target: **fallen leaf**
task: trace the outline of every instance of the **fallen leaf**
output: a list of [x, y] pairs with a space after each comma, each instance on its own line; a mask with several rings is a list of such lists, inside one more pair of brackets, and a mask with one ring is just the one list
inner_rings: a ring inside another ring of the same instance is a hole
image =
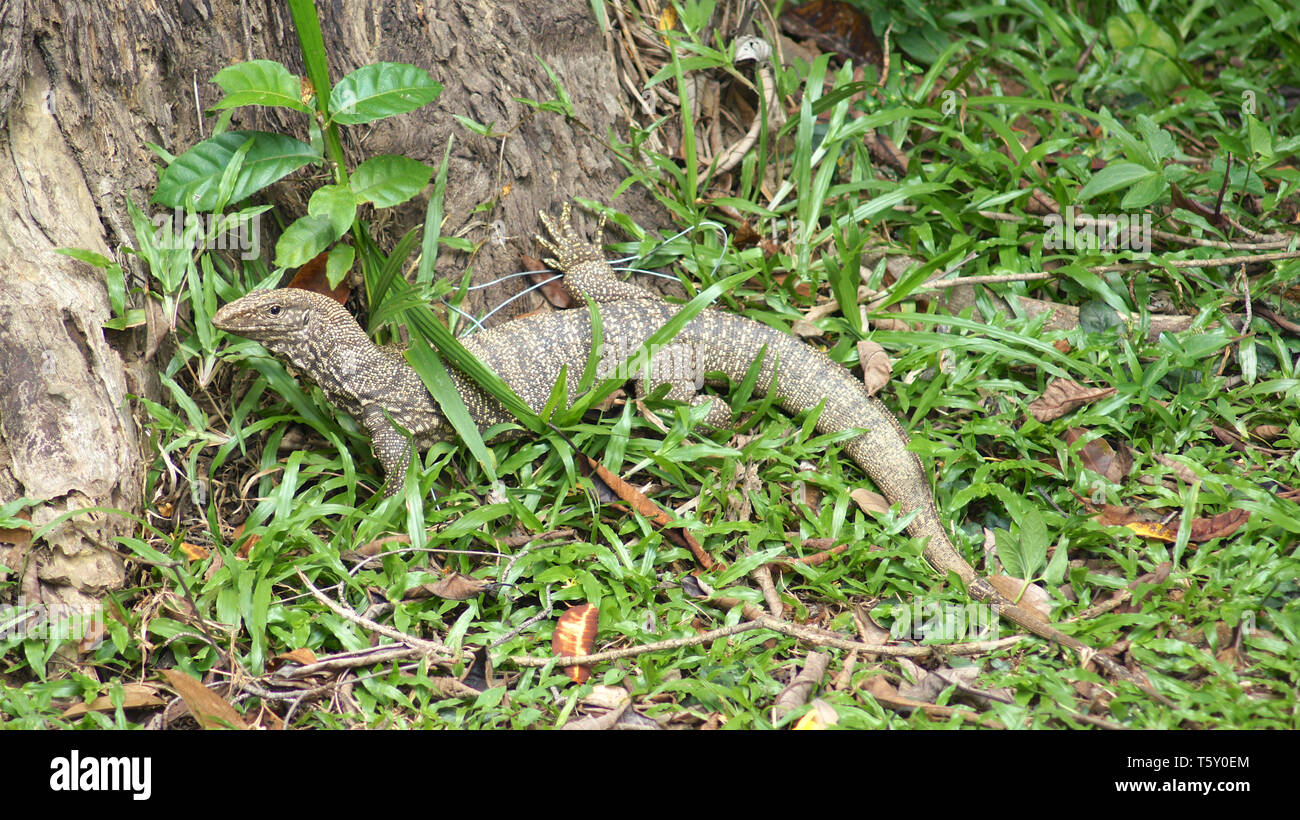
[[861, 488], [855, 488], [849, 492], [850, 497], [859, 507], [863, 511], [871, 515], [881, 515], [887, 513], [890, 508], [889, 502], [880, 494]]
[[[260, 534], [253, 534], [248, 537], [240, 546], [235, 555], [242, 560], [246, 560], [251, 550], [260, 540]], [[235, 529], [232, 535], [232, 543], [238, 542], [243, 535], [245, 527], [246, 521], [240, 523]]]
[[183, 541], [180, 545], [180, 549], [187, 558], [192, 561], [201, 560], [207, 558], [210, 553], [208, 549], [202, 546]]
[[319, 254], [298, 269], [291, 281], [287, 287], [298, 288], [311, 291], [328, 297], [341, 304], [346, 303], [350, 292], [345, 280], [336, 288], [329, 288], [327, 276], [327, 263], [331, 252], [327, 250]]
[[[123, 708], [137, 708], [166, 706], [166, 701], [159, 696], [157, 688], [153, 685], [141, 683], [123, 683]], [[65, 718], [77, 718], [91, 711], [109, 712], [115, 709], [111, 697], [107, 695], [100, 695], [89, 703], [77, 703], [66, 709], [61, 716]]]
[[1152, 457], [1155, 461], [1172, 470], [1181, 481], [1186, 484], [1197, 484], [1200, 480], [1198, 476], [1187, 466], [1163, 454], [1157, 453], [1152, 453]]
[[1177, 539], [1177, 529], [1159, 522], [1141, 521], [1133, 521], [1124, 525], [1138, 535], [1163, 541], [1169, 543], [1174, 543]]
[[[1078, 450], [1077, 456], [1084, 467], [1103, 476], [1112, 483], [1118, 483], [1128, 476], [1133, 466], [1133, 458], [1127, 447], [1121, 444], [1119, 449], [1115, 449], [1103, 438], [1096, 438], [1089, 441]], [[1084, 428], [1069, 428], [1064, 437], [1066, 444], [1072, 446], [1091, 431]]]
[[538, 286], [543, 296], [549, 304], [558, 309], [567, 309], [573, 306], [573, 299], [563, 285], [557, 271], [551, 270], [547, 264], [542, 260], [527, 254], [521, 254], [521, 260], [525, 270], [530, 272], [528, 278], [532, 284]]
[[639, 514], [655, 523], [668, 538], [684, 548], [689, 549], [703, 569], [712, 569], [715, 563], [694, 537], [683, 527], [675, 525], [667, 514], [657, 505], [629, 483], [607, 469], [604, 465], [588, 456], [583, 457], [596, 474], [623, 500], [630, 504]]
[[296, 649], [275, 655], [274, 660], [280, 662], [278, 665], [282, 665], [286, 663], [291, 663], [303, 666], [311, 665], [317, 662], [317, 658], [313, 651], [305, 647]]
[[495, 582], [489, 579], [478, 579], [455, 572], [451, 572], [443, 578], [435, 583], [422, 585], [434, 596], [448, 600], [465, 600], [475, 597], [488, 588], [494, 586]]
[[[585, 656], [591, 654], [598, 627], [598, 610], [595, 605], [588, 603], [571, 607], [558, 619], [552, 642], [552, 651], [556, 656]], [[565, 671], [573, 681], [580, 684], [586, 682], [590, 677], [591, 671], [589, 666], [581, 665], [568, 666]]]
[[816, 325], [804, 319], [798, 319], [791, 323], [791, 330], [793, 334], [802, 338], [814, 338], [823, 335], [823, 331]]
[[1210, 517], [1194, 519], [1191, 523], [1189, 540], [1193, 542], [1202, 543], [1215, 538], [1227, 537], [1242, 527], [1250, 518], [1249, 511], [1242, 509], [1234, 509]]
[[228, 728], [244, 729], [248, 728], [242, 717], [232, 705], [206, 687], [199, 681], [177, 670], [165, 669], [160, 671], [168, 682], [180, 695], [191, 713], [203, 729]]
[[1277, 425], [1265, 424], [1254, 426], [1250, 431], [1252, 435], [1263, 440], [1270, 442], [1285, 435], [1286, 431], [1285, 427]]
[[1228, 446], [1238, 452], [1247, 452], [1248, 448], [1241, 436], [1232, 431], [1217, 425], [1211, 425], [1211, 431], [1216, 438], [1222, 443]]
[[1046, 422], [1063, 416], [1077, 407], [1097, 401], [1115, 394], [1117, 389], [1113, 387], [1100, 388], [1084, 386], [1069, 380], [1056, 378], [1049, 383], [1041, 395], [1027, 406], [1027, 410], [1033, 418], [1040, 422]]
[[1051, 596], [1040, 586], [1009, 575], [998, 574], [989, 576], [990, 583], [1004, 596], [1020, 607], [1040, 616], [1045, 620], [1051, 620]]
[[853, 62], [855, 66], [870, 64], [879, 69], [883, 66], [883, 53], [872, 27], [870, 17], [861, 10], [841, 0], [814, 0], [797, 7], [786, 7], [780, 18], [781, 27], [790, 37], [813, 40], [821, 50], [834, 53]]
[[874, 342], [866, 340], [860, 340], [856, 345], [863, 373], [863, 382], [869, 396], [877, 393], [889, 383], [892, 372], [891, 362], [887, 353], [882, 346]]
[[629, 702], [630, 696], [626, 689], [617, 686], [595, 685], [589, 695], [581, 700], [582, 706], [606, 709], [614, 709], [621, 708]]

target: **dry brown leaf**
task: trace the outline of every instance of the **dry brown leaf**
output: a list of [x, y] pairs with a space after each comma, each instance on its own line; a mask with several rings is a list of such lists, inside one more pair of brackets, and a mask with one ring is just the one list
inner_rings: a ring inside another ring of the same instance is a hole
[[899, 697], [897, 689], [888, 681], [884, 675], [876, 675], [867, 679], [862, 688], [870, 695], [878, 700], [885, 701], [891, 701], [895, 700]]
[[892, 374], [891, 362], [887, 353], [879, 344], [866, 340], [861, 340], [856, 344], [863, 373], [863, 382], [869, 395], [875, 394], [888, 385]]
[[1015, 603], [1020, 607], [1040, 616], [1045, 620], [1051, 620], [1051, 597], [1041, 586], [1031, 583], [1027, 585], [1024, 580], [1003, 574], [990, 575], [988, 580], [1002, 595]]
[[[1170, 543], [1177, 541], [1178, 528], [1158, 521], [1151, 521], [1139, 512], [1127, 507], [1110, 505], [1105, 505], [1095, 518], [1102, 526], [1123, 526], [1140, 535]], [[1250, 517], [1249, 510], [1235, 509], [1212, 516], [1193, 519], [1190, 523], [1189, 542], [1200, 543], [1216, 538], [1226, 537], [1237, 531]]]
[[780, 18], [780, 26], [790, 37], [813, 40], [823, 51], [832, 52], [850, 60], [857, 66], [871, 64], [880, 69], [884, 62], [882, 49], [874, 33], [870, 19], [863, 11], [841, 0], [812, 0], [799, 6], [786, 6]]
[[[159, 696], [157, 688], [153, 685], [141, 683], [128, 683], [123, 685], [123, 708], [135, 708], [165, 706], [167, 702]], [[102, 694], [89, 703], [77, 703], [66, 709], [61, 716], [65, 718], [77, 718], [91, 711], [109, 712], [115, 708], [110, 697]]]
[[874, 325], [877, 330], [886, 331], [911, 331], [916, 330], [903, 320], [885, 317], [876, 319]]
[[[236, 554], [238, 558], [246, 560], [251, 550], [260, 540], [261, 535], [253, 534], [246, 539], [240, 546]], [[232, 543], [238, 541], [243, 535], [246, 522], [241, 522], [235, 529], [232, 535]]]
[[521, 260], [525, 270], [532, 271], [528, 278], [534, 285], [538, 285], [542, 294], [549, 304], [558, 309], [567, 309], [573, 306], [573, 299], [563, 285], [562, 280], [556, 278], [556, 272], [549, 270], [547, 265], [541, 260], [526, 254], [521, 254]]
[[[21, 527], [19, 528], [0, 528], [0, 543], [5, 543], [15, 545], [19, 547], [25, 547], [29, 545], [31, 540], [31, 532], [29, 527]], [[30, 520], [30, 514], [25, 510], [18, 512], [17, 517], [26, 520]]]
[[1133, 521], [1124, 525], [1138, 535], [1170, 543], [1177, 542], [1177, 529], [1161, 522], [1141, 521]]
[[190, 712], [203, 728], [231, 728], [244, 729], [248, 728], [242, 717], [232, 705], [209, 689], [200, 682], [180, 671], [172, 669], [160, 670], [168, 682], [180, 695]]
[[604, 465], [588, 456], [584, 456], [585, 460], [598, 477], [620, 498], [630, 504], [637, 512], [657, 525], [668, 539], [689, 550], [703, 569], [710, 569], [714, 567], [714, 562], [694, 537], [685, 528], [674, 525], [667, 513], [633, 486], [607, 469]]
[[1131, 508], [1126, 506], [1103, 504], [1095, 516], [1097, 523], [1103, 526], [1126, 526], [1133, 522], [1145, 520]]
[[802, 338], [814, 338], [823, 335], [823, 331], [816, 325], [804, 319], [797, 319], [791, 325], [791, 330], [793, 334]]
[[[569, 608], [558, 620], [553, 637], [552, 648], [553, 654], [560, 656], [583, 656], [591, 654], [598, 628], [598, 609], [595, 605], [588, 603]], [[575, 682], [581, 684], [589, 679], [591, 672], [590, 667], [583, 665], [576, 665], [565, 668], [566, 673]]]
[[350, 293], [345, 277], [338, 287], [331, 289], [328, 284], [327, 273], [327, 263], [329, 256], [329, 251], [324, 251], [298, 269], [288, 286], [308, 290], [326, 296], [341, 304], [346, 303]]
[[1253, 427], [1250, 431], [1252, 435], [1262, 440], [1270, 442], [1283, 436], [1286, 432], [1286, 428], [1278, 425], [1264, 424]]
[[[799, 281], [793, 287], [794, 293], [805, 298], [811, 297], [811, 287], [807, 282]], [[789, 276], [788, 272], [783, 274], [778, 274], [773, 277], [775, 282], [783, 288]], [[781, 246], [778, 243], [772, 253], [781, 253]], [[770, 240], [765, 240], [764, 245], [766, 247]]]
[[1157, 453], [1152, 453], [1152, 458], [1158, 463], [1172, 470], [1181, 481], [1187, 484], [1197, 484], [1200, 480], [1193, 470], [1181, 463], [1163, 454]]
[[988, 708], [990, 702], [994, 701], [1009, 704], [1014, 702], [1014, 695], [1011, 689], [1006, 687], [992, 688], [983, 688], [975, 685], [978, 673], [978, 667], [939, 667], [931, 671], [931, 679], [936, 678], [955, 687], [965, 700], [981, 708]]
[[928, 671], [919, 669], [916, 683], [906, 682], [899, 686], [899, 695], [905, 698], [933, 704], [937, 699], [949, 686], [956, 685], [960, 688], [969, 687], [979, 674], [978, 667], [970, 666], [957, 669], [944, 668]]
[[871, 515], [879, 515], [887, 513], [890, 508], [889, 502], [880, 494], [861, 488], [855, 488], [849, 492], [850, 497], [859, 507], [863, 511]]
[[405, 534], [390, 534], [375, 539], [365, 544], [353, 551], [358, 557], [373, 557], [385, 551], [385, 547], [389, 544], [410, 544], [410, 537]]
[[617, 686], [594, 685], [590, 694], [581, 700], [582, 706], [606, 709], [616, 709], [624, 707], [630, 700], [630, 696], [627, 690]]
[[1091, 403], [1115, 394], [1117, 389], [1111, 387], [1101, 388], [1084, 386], [1069, 380], [1057, 378], [1051, 381], [1040, 396], [1028, 405], [1027, 409], [1031, 416], [1040, 422], [1045, 422], [1059, 418], [1080, 406]]
[[311, 665], [317, 662], [317, 658], [313, 651], [305, 647], [296, 649], [275, 655], [274, 660], [279, 662], [280, 666], [286, 663], [291, 663], [303, 666]]
[[1215, 538], [1226, 537], [1240, 529], [1248, 520], [1250, 516], [1249, 511], [1242, 509], [1234, 509], [1213, 516], [1195, 519], [1191, 522], [1189, 540], [1198, 543], [1202, 543]]
[[[1078, 450], [1078, 458], [1084, 467], [1103, 476], [1112, 483], [1119, 483], [1128, 476], [1132, 469], [1133, 459], [1127, 447], [1121, 445], [1118, 450], [1114, 448], [1103, 438], [1094, 438]], [[1063, 437], [1067, 444], [1072, 446], [1091, 431], [1084, 428], [1070, 428]]]
[[1127, 528], [1146, 538], [1152, 538], [1169, 543], [1173, 543], [1178, 540], [1178, 530], [1158, 521], [1132, 521], [1126, 524]]
[[1242, 438], [1234, 432], [1218, 425], [1212, 425], [1211, 430], [1214, 436], [1222, 443], [1228, 446], [1238, 452], [1247, 452], [1248, 447]]
[[421, 585], [432, 595], [448, 600], [466, 600], [482, 593], [484, 589], [492, 586], [495, 582], [489, 579], [480, 579], [467, 576], [457, 572], [451, 572], [436, 583]]
[[1101, 505], [1100, 511], [1094, 516], [1097, 523], [1103, 526], [1117, 526], [1126, 527], [1137, 534], [1169, 542], [1176, 541], [1177, 530], [1159, 522], [1150, 520], [1140, 513], [1126, 506], [1112, 505]]
[[183, 541], [180, 546], [181, 551], [189, 560], [194, 561], [205, 559], [210, 554], [208, 549], [202, 546]]

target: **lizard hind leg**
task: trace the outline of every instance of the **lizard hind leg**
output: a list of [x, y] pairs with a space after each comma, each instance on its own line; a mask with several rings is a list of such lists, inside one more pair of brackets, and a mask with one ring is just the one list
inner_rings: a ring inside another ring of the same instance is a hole
[[696, 407], [709, 403], [709, 410], [700, 423], [703, 427], [714, 430], [725, 430], [731, 428], [734, 412], [724, 398], [698, 393], [699, 389], [703, 384], [703, 373], [693, 347], [689, 344], [673, 343], [655, 352], [648, 372], [638, 375], [635, 381], [636, 395], [642, 399], [659, 386], [665, 384], [670, 386], [664, 398], [684, 402]]

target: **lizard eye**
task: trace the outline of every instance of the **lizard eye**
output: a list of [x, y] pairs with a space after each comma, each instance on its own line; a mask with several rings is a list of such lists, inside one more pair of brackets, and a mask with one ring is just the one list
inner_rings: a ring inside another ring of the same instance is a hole
[[269, 314], [273, 316], [278, 316], [282, 313], [282, 309], [280, 305], [271, 305], [268, 310]]

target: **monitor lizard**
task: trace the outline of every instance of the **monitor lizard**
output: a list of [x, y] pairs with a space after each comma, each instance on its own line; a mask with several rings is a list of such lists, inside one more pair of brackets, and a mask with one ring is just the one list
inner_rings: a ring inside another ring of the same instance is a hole
[[[750, 319], [710, 308], [686, 324], [663, 355], [697, 363], [703, 372], [720, 372], [735, 382], [743, 379], [754, 361], [762, 355], [755, 392], [774, 391], [780, 407], [792, 414], [810, 411], [825, 401], [815, 426], [819, 432], [864, 431], [844, 444], [847, 453], [903, 513], [916, 513], [905, 529], [924, 542], [923, 555], [940, 573], [956, 573], [972, 596], [1021, 628], [1075, 650], [1084, 662], [1093, 658], [1111, 674], [1157, 694], [1125, 667], [1004, 596], [955, 549], [938, 515], [927, 475], [917, 455], [908, 449], [908, 436], [893, 414], [841, 365], [795, 337]], [[222, 307], [212, 320], [215, 327], [257, 341], [312, 379], [334, 405], [356, 417], [371, 435], [374, 451], [386, 474], [386, 494], [400, 489], [414, 448], [455, 438], [455, 433], [421, 379], [399, 351], [374, 344], [346, 309], [330, 298], [299, 288], [255, 291]], [[542, 412], [562, 371], [567, 374], [570, 398], [576, 396], [592, 343], [591, 313], [585, 308], [528, 315], [463, 338], [464, 347], [500, 376], [534, 411]], [[657, 294], [617, 278], [601, 251], [601, 233], [590, 243], [574, 230], [566, 203], [559, 225], [541, 213], [550, 238], [535, 237], [554, 257], [545, 261], [564, 274], [563, 286], [579, 305], [590, 299], [598, 305], [605, 341], [617, 340], [620, 350], [635, 349], [680, 309]], [[480, 430], [515, 419], [467, 376], [448, 370], [473, 420]], [[693, 374], [667, 373], [668, 397], [697, 404], [712, 400], [704, 424], [725, 429], [733, 418], [723, 399], [698, 395]], [[639, 396], [658, 386], [635, 380]], [[651, 380], [657, 378], [666, 369], [651, 362]], [[393, 422], [412, 434], [409, 439]]]

